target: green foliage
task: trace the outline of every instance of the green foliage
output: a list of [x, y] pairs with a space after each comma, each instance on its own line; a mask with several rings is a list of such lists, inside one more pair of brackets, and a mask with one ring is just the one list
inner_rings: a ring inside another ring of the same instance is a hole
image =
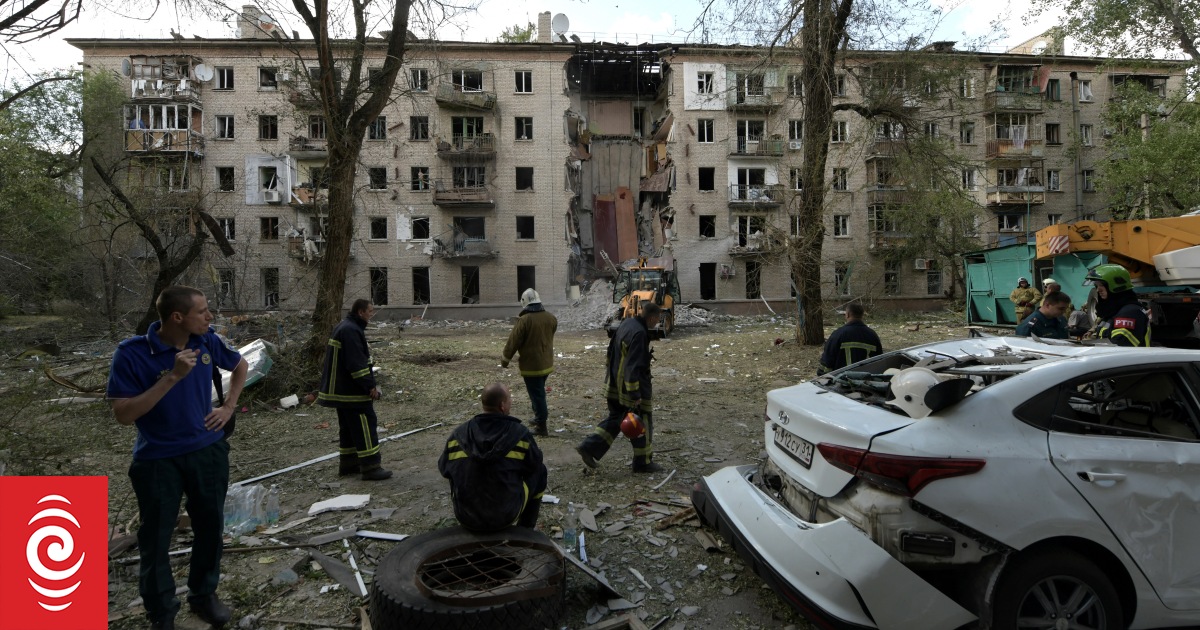
[[532, 22], [528, 22], [524, 27], [518, 24], [505, 28], [503, 32], [499, 35], [497, 41], [504, 43], [527, 43], [533, 41], [536, 33], [536, 27]]
[[1182, 100], [1181, 96], [1165, 101], [1133, 84], [1122, 88], [1117, 99], [1111, 103], [1104, 120], [1105, 127], [1113, 132], [1112, 138], [1107, 140], [1111, 158], [1101, 165], [1097, 186], [1109, 196], [1113, 218], [1129, 218], [1136, 214], [1141, 217], [1148, 208], [1152, 216], [1177, 216], [1200, 206], [1200, 109], [1195, 102]]

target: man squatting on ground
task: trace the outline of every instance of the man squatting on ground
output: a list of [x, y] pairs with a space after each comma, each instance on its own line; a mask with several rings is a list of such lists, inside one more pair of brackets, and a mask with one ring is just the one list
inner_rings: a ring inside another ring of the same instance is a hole
[[519, 369], [533, 408], [534, 416], [529, 425], [536, 436], [547, 436], [548, 409], [546, 399], [546, 382], [554, 367], [553, 341], [557, 326], [557, 319], [543, 308], [538, 292], [531, 288], [525, 290], [521, 296], [522, 310], [510, 334], [502, 355], [501, 366], [507, 368], [514, 354], [519, 353]]
[[393, 473], [381, 467], [380, 445], [377, 433], [377, 418], [373, 408], [373, 401], [381, 397], [373, 375], [373, 366], [365, 334], [366, 326], [376, 311], [367, 299], [357, 299], [346, 316], [334, 329], [328, 342], [317, 400], [321, 406], [336, 408], [339, 427], [339, 476], [361, 474], [361, 479], [372, 481], [389, 479]]
[[513, 525], [534, 529], [539, 513], [542, 496], [547, 485], [547, 472], [541, 451], [529, 430], [510, 414], [512, 399], [508, 388], [499, 382], [485, 388], [481, 398], [483, 412], [457, 427], [450, 436], [438, 461], [438, 470], [450, 483], [455, 517], [464, 528], [478, 532], [498, 531]]
[[584, 441], [575, 448], [589, 468], [596, 468], [598, 462], [610, 448], [620, 428], [624, 416], [631, 411], [641, 417], [645, 432], [630, 440], [633, 448], [633, 473], [648, 473], [660, 471], [662, 467], [652, 462], [652, 394], [650, 364], [653, 357], [650, 348], [649, 330], [657, 326], [661, 313], [660, 307], [652, 302], [641, 302], [641, 315], [625, 319], [617, 329], [608, 347], [604, 387], [608, 408], [608, 415]]
[[[233, 415], [247, 376], [248, 362], [220, 339], [209, 325], [213, 318], [203, 292], [187, 286], [172, 286], [164, 289], [155, 302], [160, 321], [151, 324], [146, 334], [124, 340], [113, 355], [107, 393], [117, 421], [124, 425], [135, 424], [137, 433], [129, 474], [138, 503], [141, 524], [137, 533], [140, 561], [138, 589], [153, 630], [171, 630], [180, 607], [168, 555], [183, 495], [187, 496], [186, 508], [194, 534], [188, 579], [188, 600], [192, 613], [210, 625], [221, 626], [229, 621], [233, 612], [216, 597], [223, 546], [224, 503], [229, 480], [228, 446], [223, 429]], [[219, 367], [233, 372], [224, 405], [212, 408], [213, 370]]]

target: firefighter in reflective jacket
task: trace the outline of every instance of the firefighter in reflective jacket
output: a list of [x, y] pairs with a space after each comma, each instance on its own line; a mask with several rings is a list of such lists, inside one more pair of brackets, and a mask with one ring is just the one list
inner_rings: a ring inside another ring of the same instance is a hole
[[1037, 289], [1032, 287], [1026, 278], [1020, 277], [1018, 280], [1018, 286], [1010, 294], [1010, 301], [1014, 304], [1017, 323], [1023, 322], [1041, 303], [1042, 295]]
[[547, 470], [543, 462], [542, 454], [531, 433], [518, 419], [509, 415], [512, 399], [508, 388], [499, 382], [486, 387], [481, 397], [483, 411], [453, 431], [438, 462], [439, 473], [450, 481], [455, 517], [465, 529], [481, 532], [497, 531], [513, 525], [535, 528], [542, 497], [547, 484]]
[[879, 336], [862, 321], [865, 313], [861, 304], [851, 303], [846, 306], [845, 317], [846, 324], [832, 333], [826, 342], [821, 356], [817, 374], [820, 375], [883, 353]]
[[1104, 264], [1091, 269], [1086, 278], [1094, 284], [1097, 290], [1096, 314], [1099, 321], [1095, 333], [1097, 337], [1110, 339], [1115, 345], [1134, 347], [1149, 347], [1151, 335], [1149, 318], [1137, 300], [1129, 272], [1118, 264]]

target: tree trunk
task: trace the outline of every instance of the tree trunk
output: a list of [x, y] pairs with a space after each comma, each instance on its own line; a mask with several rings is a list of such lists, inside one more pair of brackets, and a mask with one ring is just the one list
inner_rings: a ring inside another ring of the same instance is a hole
[[339, 138], [334, 138], [332, 132], [329, 141], [330, 188], [329, 195], [329, 226], [324, 239], [325, 248], [320, 261], [316, 302], [311, 321], [312, 325], [303, 356], [310, 367], [318, 366], [323, 358], [329, 335], [334, 327], [341, 319], [348, 271], [350, 248], [354, 227], [354, 186], [355, 166], [361, 145], [361, 134], [358, 142], [344, 134]]
[[176, 260], [171, 260], [167, 249], [163, 249], [156, 252], [158, 263], [158, 270], [153, 283], [148, 307], [135, 329], [136, 334], [145, 334], [151, 323], [159, 319], [156, 307], [157, 298], [162, 291], [172, 285], [178, 277], [184, 273], [192, 263], [200, 256], [207, 233], [203, 225], [197, 225], [195, 233], [191, 238], [186, 252]]

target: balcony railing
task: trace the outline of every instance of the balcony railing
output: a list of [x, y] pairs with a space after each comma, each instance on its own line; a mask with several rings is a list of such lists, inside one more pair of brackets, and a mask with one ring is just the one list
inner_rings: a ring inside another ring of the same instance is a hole
[[473, 91], [456, 84], [442, 81], [438, 86], [434, 101], [447, 106], [468, 109], [491, 110], [495, 108], [497, 98], [495, 92], [479, 91]]
[[296, 158], [303, 159], [324, 158], [328, 152], [327, 141], [323, 139], [316, 139], [300, 136], [289, 139], [289, 154]]
[[1044, 154], [1044, 125], [991, 125], [986, 128], [987, 137], [986, 144], [986, 157], [990, 159], [997, 158], [1021, 158], [1034, 157], [1041, 158]]
[[777, 207], [785, 201], [785, 189], [781, 184], [763, 185], [741, 185], [735, 184], [730, 186], [729, 202], [731, 206]]
[[989, 186], [986, 190], [986, 203], [988, 207], [1011, 206], [1041, 205], [1045, 203], [1045, 188], [1039, 185], [1035, 186]]
[[906, 140], [903, 138], [881, 137], [876, 137], [870, 147], [870, 153], [866, 159], [893, 157], [904, 152], [906, 145]]
[[1010, 111], [1041, 112], [1044, 107], [1045, 98], [1038, 88], [1034, 87], [1024, 91], [991, 91], [986, 93], [984, 103], [986, 111]]
[[732, 109], [770, 109], [780, 106], [784, 99], [785, 90], [778, 86], [764, 86], [761, 93], [749, 93], [744, 90], [731, 90], [727, 96], [727, 108]]
[[788, 141], [776, 138], [765, 139], [749, 136], [738, 136], [730, 156], [783, 156], [788, 147]]
[[204, 148], [204, 136], [191, 130], [150, 130], [133, 129], [125, 131], [125, 144], [127, 152], [148, 153], [162, 153], [166, 154], [177, 153], [189, 153], [196, 156], [201, 156]]
[[439, 238], [434, 238], [434, 245], [431, 255], [443, 259], [465, 261], [494, 259], [498, 254], [489, 241], [485, 239], [463, 237], [461, 234], [445, 241]]
[[442, 140], [437, 143], [437, 155], [446, 159], [453, 160], [460, 158], [473, 160], [484, 159], [493, 159], [495, 155], [495, 136], [491, 133], [485, 133], [474, 135], [455, 134], [449, 142]]
[[875, 187], [866, 189], [868, 205], [901, 205], [909, 201], [909, 192], [904, 187]]
[[453, 207], [494, 208], [495, 202], [490, 190], [486, 185], [456, 186], [443, 180], [434, 180], [433, 204], [441, 206]]

